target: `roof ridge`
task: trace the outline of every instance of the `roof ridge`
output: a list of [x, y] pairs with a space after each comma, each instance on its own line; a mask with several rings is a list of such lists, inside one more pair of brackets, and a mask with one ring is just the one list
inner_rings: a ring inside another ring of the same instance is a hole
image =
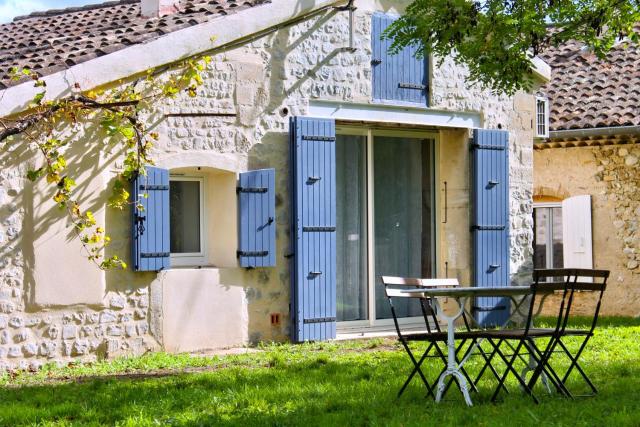
[[141, 0], [116, 0], [114, 1], [109, 1], [101, 3], [81, 6], [77, 6], [60, 9], [52, 9], [44, 11], [39, 11], [33, 12], [27, 15], [23, 15], [15, 17], [12, 22], [15, 22], [27, 19], [34, 18], [55, 16], [69, 13], [93, 10], [105, 7], [109, 7], [113, 6], [140, 3]]

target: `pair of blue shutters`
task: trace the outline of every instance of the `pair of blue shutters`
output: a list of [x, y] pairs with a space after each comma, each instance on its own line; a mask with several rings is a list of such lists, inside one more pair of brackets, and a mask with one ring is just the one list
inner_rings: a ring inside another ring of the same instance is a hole
[[390, 39], [381, 39], [384, 32], [397, 18], [381, 13], [374, 13], [372, 17], [372, 75], [373, 97], [374, 101], [399, 101], [427, 106], [428, 82], [428, 61], [426, 55], [420, 58], [415, 57], [418, 49], [414, 46], [408, 46], [396, 54], [390, 54], [388, 51], [392, 43]]
[[[485, 287], [494, 287], [509, 286], [510, 279], [509, 268], [510, 259], [509, 252], [509, 175], [508, 142], [508, 131], [475, 129], [471, 146], [472, 216], [472, 241], [474, 265], [473, 281], [476, 286]], [[503, 297], [482, 297], [475, 300], [473, 307], [476, 319], [482, 326], [499, 326], [505, 323], [510, 314], [510, 299]]]
[[[168, 170], [155, 167], [146, 167], [146, 176], [140, 175], [133, 182], [133, 200], [142, 204], [143, 210], [133, 208], [132, 233], [132, 258], [134, 271], [159, 271], [170, 267], [170, 183]], [[237, 190], [238, 196], [238, 213], [239, 245], [237, 253], [241, 267], [266, 267], [275, 265], [275, 169], [265, 169], [240, 173]]]

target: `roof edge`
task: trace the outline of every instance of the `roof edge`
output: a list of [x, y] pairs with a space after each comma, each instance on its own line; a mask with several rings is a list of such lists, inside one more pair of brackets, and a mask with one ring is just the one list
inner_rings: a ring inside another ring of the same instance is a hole
[[558, 130], [549, 132], [549, 140], [576, 138], [581, 138], [599, 136], [624, 135], [640, 135], [640, 126], [611, 126], [609, 127], [587, 128], [578, 129]]
[[[278, 2], [268, 3], [256, 8], [252, 8], [174, 32], [148, 42], [134, 45], [74, 66], [42, 78], [47, 88], [46, 100], [59, 99], [81, 91], [86, 91], [142, 73], [151, 68], [155, 68], [169, 64], [224, 46], [237, 40], [246, 38], [283, 23], [300, 17], [319, 9], [336, 4], [345, 3], [346, 0], [307, 0], [302, 3], [298, 0], [279, 0]], [[29, 109], [30, 102], [41, 89], [34, 86], [32, 80], [0, 91], [0, 117], [10, 116]], [[220, 25], [220, 19], [225, 19], [224, 25]]]
[[545, 83], [549, 82], [551, 79], [551, 66], [538, 56], [535, 56], [532, 60], [533, 68], [532, 70], [535, 77]]

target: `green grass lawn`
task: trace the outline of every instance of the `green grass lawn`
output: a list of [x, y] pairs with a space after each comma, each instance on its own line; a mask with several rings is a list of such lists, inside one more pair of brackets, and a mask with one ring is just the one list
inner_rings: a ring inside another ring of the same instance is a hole
[[[510, 393], [495, 404], [488, 402], [495, 383], [486, 376], [478, 394], [472, 394], [475, 406], [466, 408], [457, 389], [452, 389], [444, 402], [437, 404], [427, 397], [423, 386], [417, 379], [399, 400], [395, 395], [410, 370], [410, 361], [394, 340], [367, 340], [347, 342], [265, 346], [260, 353], [218, 357], [193, 357], [185, 355], [150, 354], [145, 356], [71, 367], [45, 369], [37, 373], [22, 373], [1, 377], [0, 402], [0, 425], [14, 426], [21, 425], [231, 425], [254, 426], [266, 425], [337, 426], [377, 425], [381, 426], [448, 425], [640, 426], [640, 319], [604, 319], [581, 362], [601, 392], [595, 397], [570, 400], [536, 390], [542, 402], [537, 406], [517, 388], [514, 380], [509, 383]], [[476, 371], [480, 360], [472, 360], [469, 370]], [[437, 373], [436, 363], [427, 372], [433, 378]], [[578, 381], [574, 381], [573, 388], [584, 388]]]

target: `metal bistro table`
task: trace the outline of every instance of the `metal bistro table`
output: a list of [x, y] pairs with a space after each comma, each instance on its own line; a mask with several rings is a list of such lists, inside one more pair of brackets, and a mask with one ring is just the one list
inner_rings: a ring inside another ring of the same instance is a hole
[[[472, 402], [469, 394], [467, 381], [460, 369], [465, 362], [467, 358], [463, 359], [460, 364], [456, 363], [455, 333], [454, 322], [465, 312], [467, 299], [471, 297], [496, 296], [501, 297], [509, 297], [514, 304], [514, 309], [503, 326], [509, 322], [515, 313], [520, 312], [520, 308], [526, 298], [515, 299], [515, 297], [529, 295], [532, 291], [530, 286], [510, 286], [506, 287], [471, 287], [408, 289], [400, 291], [408, 297], [421, 298], [429, 298], [433, 300], [437, 316], [447, 322], [447, 342], [448, 354], [447, 369], [438, 377], [436, 401], [440, 401], [445, 388], [445, 380], [448, 375], [456, 378], [467, 405], [472, 406]], [[453, 315], [446, 315], [440, 305], [438, 299], [444, 297], [456, 299], [459, 308]]]

